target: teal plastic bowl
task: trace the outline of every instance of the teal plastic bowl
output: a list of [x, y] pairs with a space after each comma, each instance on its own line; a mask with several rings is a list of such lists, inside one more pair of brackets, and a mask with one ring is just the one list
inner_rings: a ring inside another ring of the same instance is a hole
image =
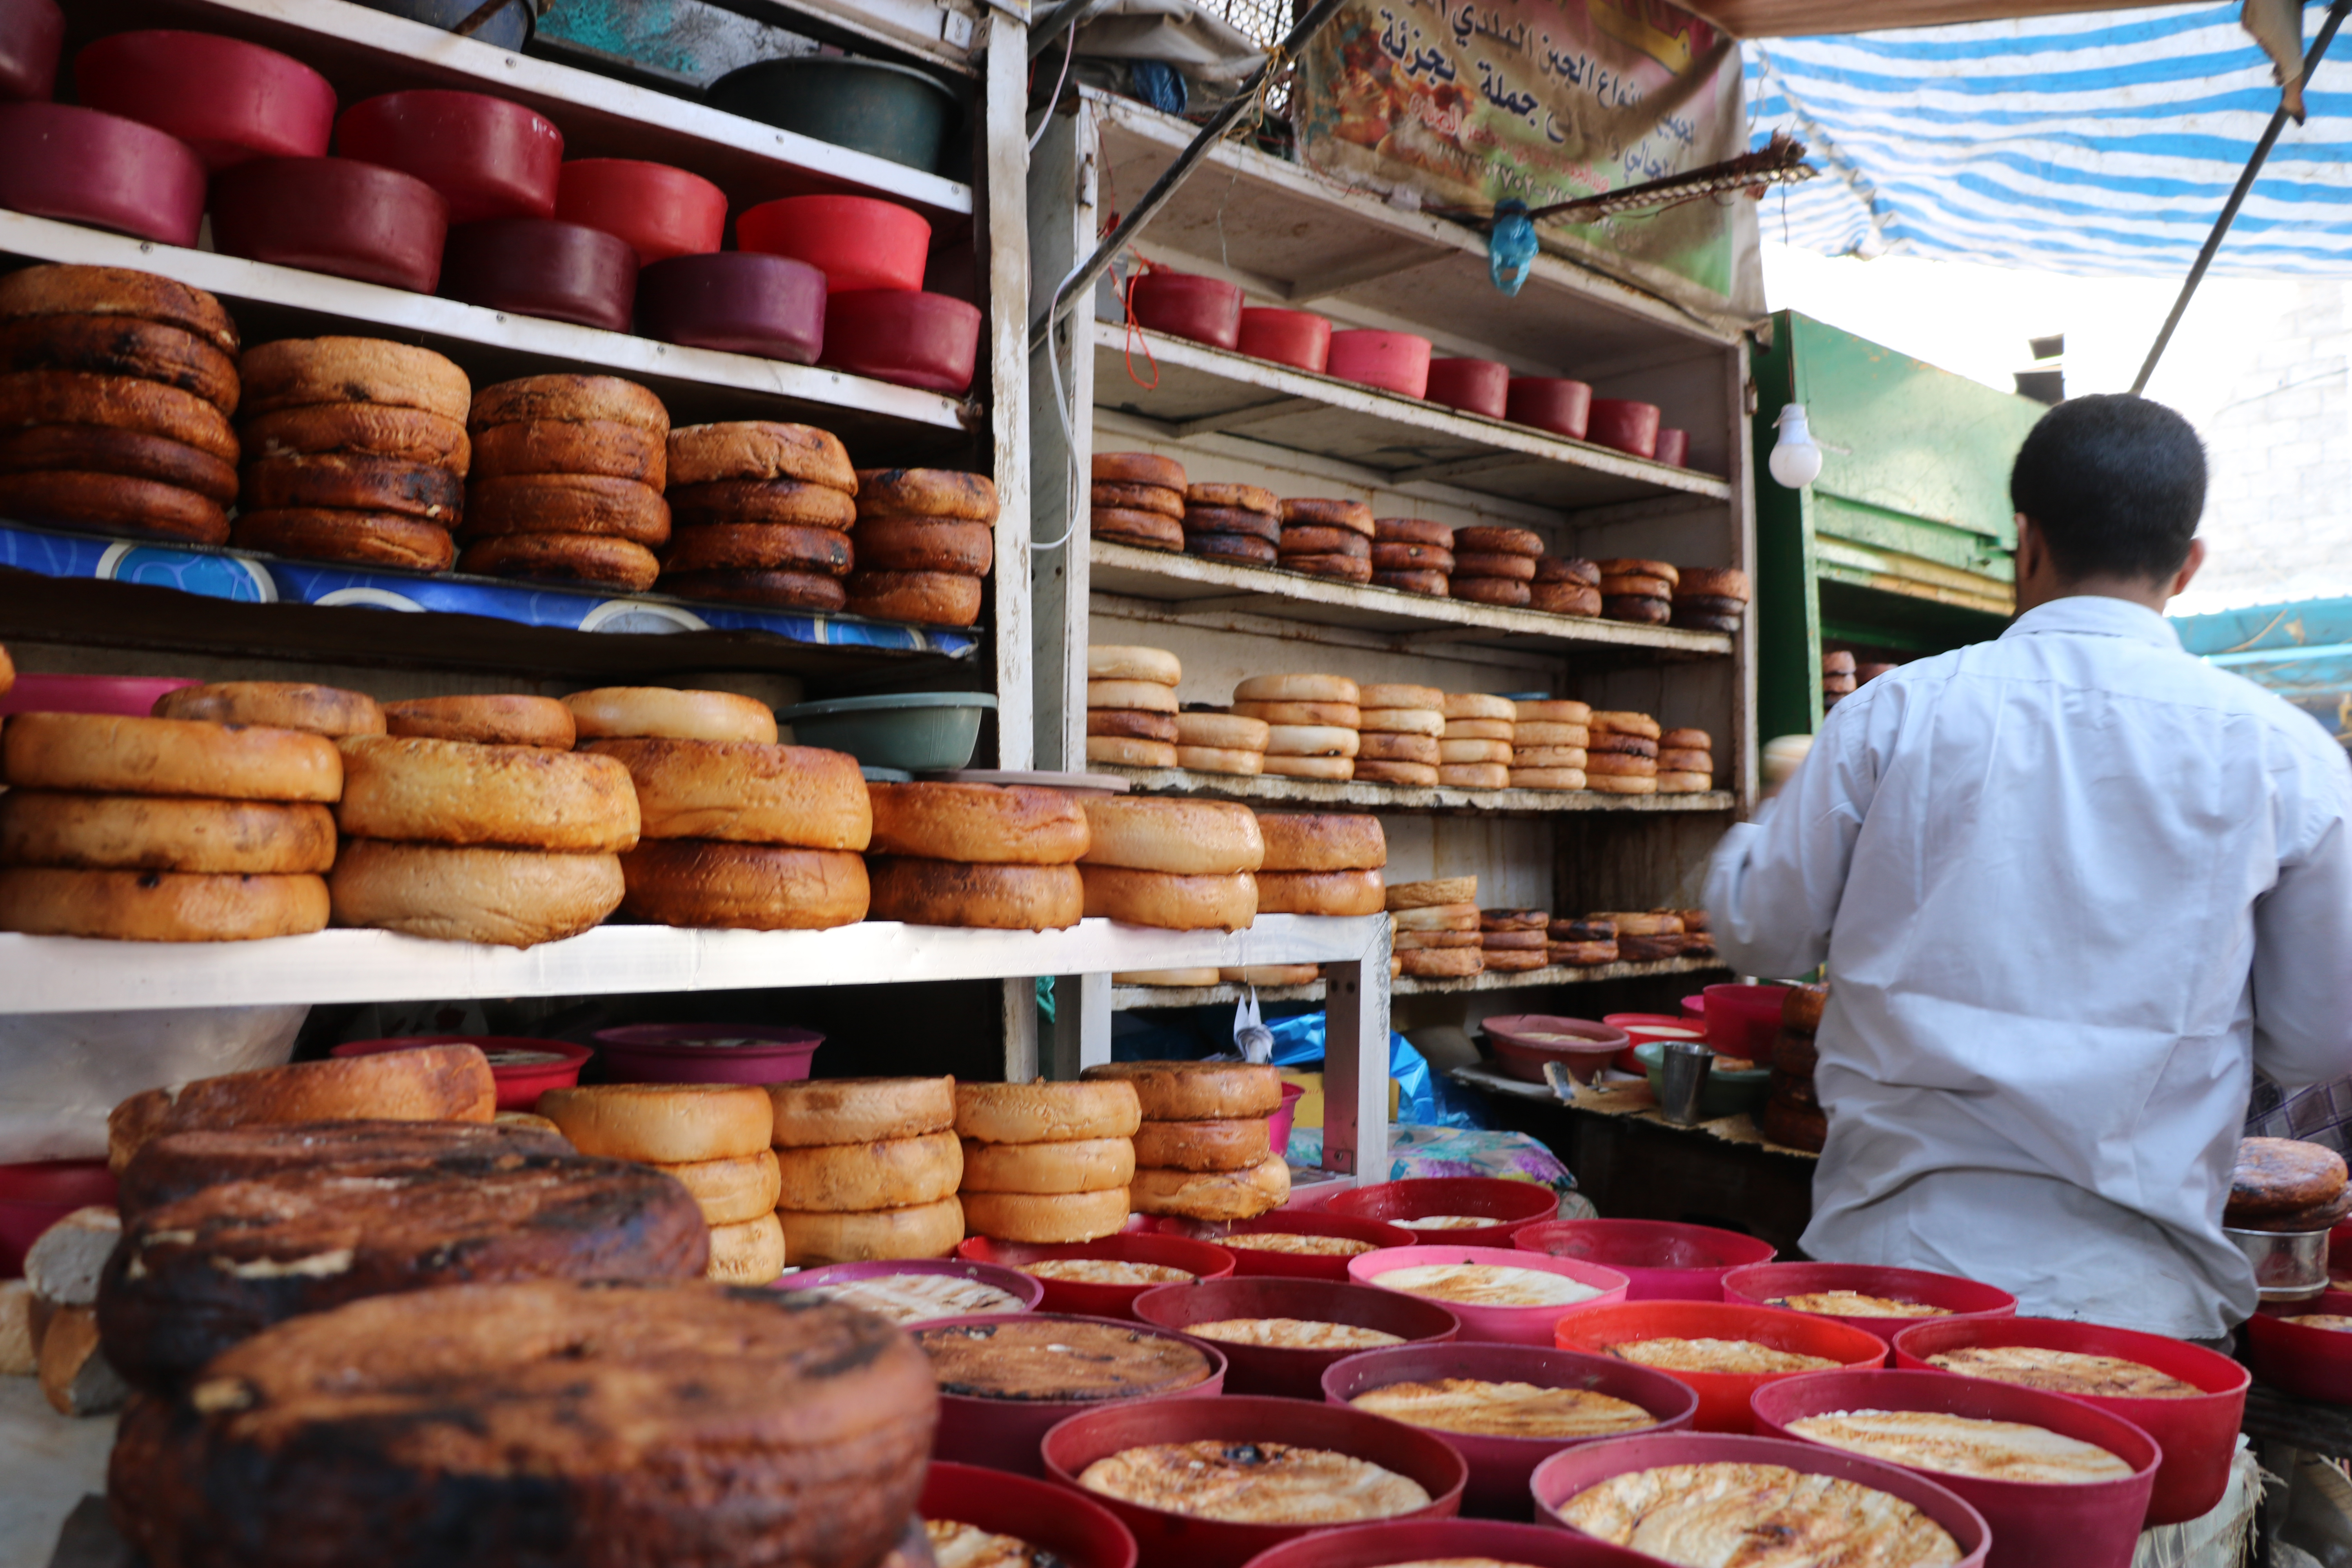
[[935, 79], [912, 68], [861, 58], [811, 55], [755, 63], [730, 72], [709, 88], [709, 102], [723, 110], [930, 173], [939, 169], [945, 142], [961, 111], [956, 95]]
[[913, 693], [838, 699], [802, 704], [778, 712], [778, 721], [790, 725], [796, 743], [846, 752], [866, 767], [919, 773], [953, 770], [968, 767], [976, 746], [982, 713], [997, 707], [993, 695], [972, 693]]
[[[1710, 1071], [1701, 1097], [1700, 1118], [1710, 1121], [1745, 1112], [1753, 1113], [1762, 1106], [1768, 1095], [1771, 1071], [1768, 1066], [1748, 1070], [1728, 1072], [1717, 1068]], [[1654, 1096], [1659, 1092], [1664, 1045], [1653, 1042], [1635, 1047], [1634, 1055], [1645, 1070]]]

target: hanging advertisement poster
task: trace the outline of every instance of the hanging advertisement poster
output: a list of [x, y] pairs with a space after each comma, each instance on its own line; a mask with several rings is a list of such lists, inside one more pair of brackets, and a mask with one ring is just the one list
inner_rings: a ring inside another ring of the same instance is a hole
[[[1515, 196], [1532, 207], [1604, 193], [1717, 163], [1747, 150], [1742, 69], [1737, 39], [1665, 0], [1348, 0], [1306, 50], [1293, 112], [1306, 164], [1350, 184], [1415, 195], [1427, 206], [1462, 208], [1483, 217], [1497, 201]], [[1546, 248], [1580, 256], [1704, 308], [1743, 310], [1741, 279], [1754, 277], [1752, 203], [1707, 199], [1581, 226], [1539, 224]]]

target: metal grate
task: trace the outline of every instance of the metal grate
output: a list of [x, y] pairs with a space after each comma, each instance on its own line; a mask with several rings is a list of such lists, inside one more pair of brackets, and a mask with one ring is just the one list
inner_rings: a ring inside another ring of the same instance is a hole
[[1270, 47], [1286, 33], [1291, 23], [1290, 7], [1286, 0], [1213, 0], [1220, 16], [1263, 47]]

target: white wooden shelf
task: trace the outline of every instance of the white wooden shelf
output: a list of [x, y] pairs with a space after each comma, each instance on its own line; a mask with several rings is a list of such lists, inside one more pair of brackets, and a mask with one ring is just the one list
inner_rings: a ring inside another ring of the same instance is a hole
[[[1448, 786], [1417, 787], [1354, 781], [1343, 782], [1308, 780], [1276, 775], [1253, 776], [1196, 773], [1181, 769], [1146, 769], [1090, 763], [1088, 768], [1126, 778], [1141, 794], [1194, 796], [1249, 803], [1339, 805], [1387, 811], [1478, 815], [1531, 816], [1593, 812], [1668, 813], [1729, 811], [1735, 799], [1728, 791], [1671, 795], [1622, 795], [1586, 791], [1484, 790]], [[1123, 967], [1181, 967], [1170, 963]], [[1289, 962], [1264, 957], [1249, 963]]]
[[[1391, 982], [1392, 995], [1510, 990], [1658, 977], [1717, 971], [1728, 967], [1719, 959], [1709, 957], [1587, 966], [1557, 965], [1522, 973], [1489, 973], [1460, 979], [1436, 979], [1400, 976]], [[1239, 1003], [1248, 988], [1234, 982], [1212, 986], [1181, 987], [1114, 984], [1111, 1002], [1115, 1010], [1181, 1007]], [[1302, 985], [1256, 987], [1260, 1003], [1323, 1001], [1324, 984], [1319, 981]]]

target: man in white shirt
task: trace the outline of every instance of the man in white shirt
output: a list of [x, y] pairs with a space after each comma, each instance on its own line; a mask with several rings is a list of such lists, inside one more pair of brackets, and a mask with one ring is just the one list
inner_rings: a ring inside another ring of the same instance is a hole
[[2255, 1068], [2290, 1088], [2352, 1069], [2352, 768], [2326, 731], [2280, 699], [2186, 654], [2159, 612], [2202, 563], [2203, 452], [2190, 426], [2169, 409], [2132, 396], [2092, 396], [2062, 404], [2039, 421], [2016, 458], [2018, 617], [2000, 638], [1903, 666], [1840, 701], [1793, 780], [1717, 849], [1706, 898], [1717, 949], [1742, 972], [1788, 977], [1827, 963], [1832, 995], [1820, 1031], [1816, 1089], [1830, 1120], [1804, 1249], [1817, 1258], [1928, 1268], [1978, 1279], [2018, 1294], [2022, 1310], [2200, 1339], [2222, 1335], [2258, 1304], [2251, 1270], [2219, 1223]]

